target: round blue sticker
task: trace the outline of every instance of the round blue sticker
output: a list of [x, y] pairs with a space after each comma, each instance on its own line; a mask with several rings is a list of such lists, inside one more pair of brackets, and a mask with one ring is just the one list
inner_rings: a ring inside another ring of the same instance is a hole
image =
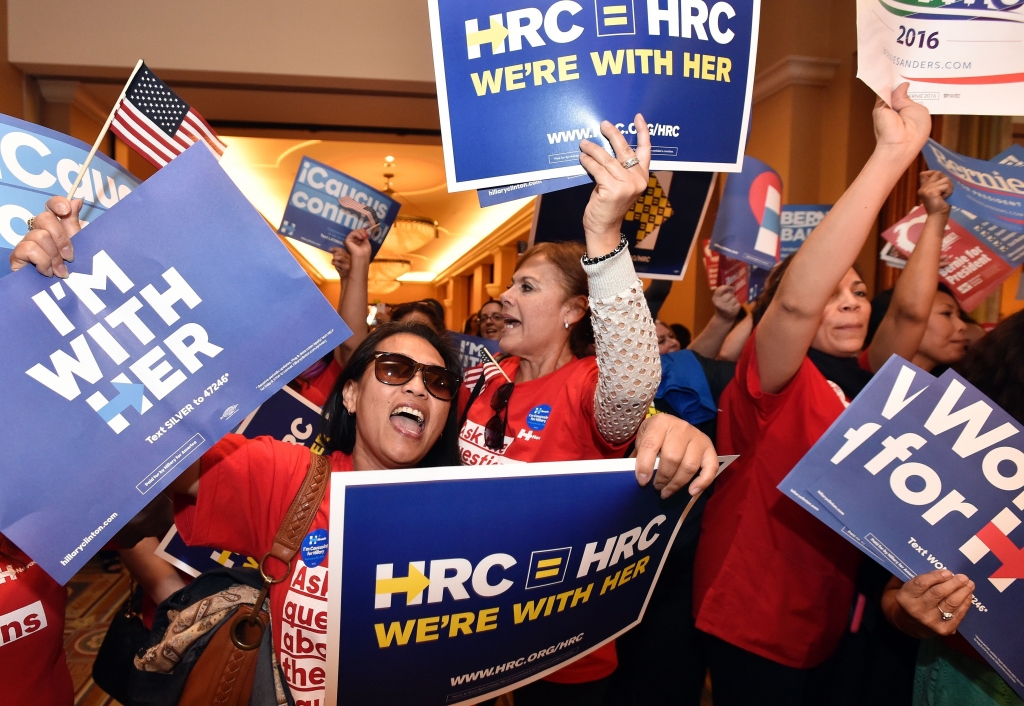
[[314, 568], [322, 564], [327, 555], [328, 547], [328, 531], [324, 529], [319, 529], [310, 532], [304, 539], [300, 549], [302, 558], [307, 567]]
[[551, 406], [544, 404], [535, 407], [527, 414], [527, 424], [529, 428], [536, 431], [543, 430], [547, 423], [551, 413]]

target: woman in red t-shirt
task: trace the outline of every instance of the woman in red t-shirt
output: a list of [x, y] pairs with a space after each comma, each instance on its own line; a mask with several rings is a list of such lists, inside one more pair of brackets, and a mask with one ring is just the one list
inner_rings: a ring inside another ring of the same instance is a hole
[[64, 651], [64, 627], [67, 590], [55, 581], [5, 537], [0, 534], [0, 689], [5, 704], [32, 704], [40, 706], [70, 706], [74, 701], [74, 690]]
[[719, 481], [705, 511], [695, 566], [694, 607], [697, 628], [707, 634], [708, 654], [716, 706], [739, 704], [799, 704], [807, 697], [813, 669], [831, 655], [843, 633], [851, 605], [860, 552], [777, 491], [776, 486], [828, 428], [867, 379], [855, 359], [863, 345], [870, 308], [865, 284], [852, 266], [887, 195], [925, 143], [930, 129], [929, 111], [907, 98], [907, 83], [893, 91], [891, 109], [879, 99], [873, 112], [877, 146], [861, 173], [790, 262], [738, 362], [735, 377], [721, 397], [718, 431], [719, 452], [742, 455]]
[[[660, 452], [661, 462], [653, 485], [666, 497], [687, 484], [697, 471], [704, 470], [692, 488], [706, 487], [717, 471], [717, 457], [709, 439], [681, 420], [662, 414], [643, 422], [661, 377], [655, 327], [620, 230], [624, 216], [648, 186], [650, 139], [646, 123], [637, 115], [638, 136], [635, 156], [620, 132], [607, 121], [601, 126], [622, 164], [590, 140], [581, 142], [581, 162], [597, 183], [582, 219], [587, 243], [545, 243], [529, 249], [518, 262], [509, 288], [499, 297], [505, 324], [500, 337], [502, 351], [510, 355], [500, 362], [501, 371], [490, 369], [469, 373], [462, 393], [465, 421], [460, 430], [461, 460], [468, 465], [576, 460], [621, 457], [639, 431], [637, 474], [642, 484], [652, 475], [654, 458]], [[618, 660], [612, 642], [546, 678], [515, 691], [516, 706], [600, 704]]]
[[[456, 397], [460, 382], [460, 360], [445, 338], [423, 324], [384, 324], [369, 335], [353, 353], [325, 407], [322, 444], [335, 472], [458, 465]], [[178, 495], [175, 522], [187, 544], [220, 547], [249, 557], [266, 555], [310, 464], [311, 452], [307, 448], [262, 437], [254, 440], [231, 434], [220, 441], [170, 486]], [[324, 704], [326, 640], [327, 581], [330, 501], [326, 495], [306, 537], [317, 550], [296, 555], [288, 579], [271, 587], [270, 596], [274, 642], [285, 679], [297, 701]], [[270, 566], [271, 573], [280, 574], [282, 568]]]

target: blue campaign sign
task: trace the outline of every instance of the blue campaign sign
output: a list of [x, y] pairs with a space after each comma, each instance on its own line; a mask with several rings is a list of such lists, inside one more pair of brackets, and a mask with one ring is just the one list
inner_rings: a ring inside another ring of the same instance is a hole
[[[46, 200], [53, 195], [67, 195], [90, 149], [89, 145], [61, 133], [5, 115], [0, 114], [0, 157], [3, 167], [0, 171], [0, 277], [10, 274], [9, 253], [28, 232], [27, 220], [44, 210]], [[84, 222], [92, 222], [137, 187], [139, 182], [118, 163], [97, 152], [74, 197], [85, 199], [81, 217]]]
[[[682, 280], [694, 249], [696, 234], [700, 231], [714, 187], [716, 175], [711, 172], [651, 172], [648, 188], [626, 215], [622, 227], [637, 274], [641, 277], [655, 279]], [[534, 219], [529, 242], [531, 246], [541, 242], [586, 241], [582, 223], [584, 213], [594, 187], [589, 183], [540, 196], [536, 204]]]
[[865, 541], [885, 567], [906, 579], [938, 568], [966, 574], [976, 582], [973, 604], [959, 630], [1019, 694], [1024, 694], [1024, 653], [1020, 648], [1021, 593], [1024, 589], [1024, 558], [1024, 531], [1018, 530], [1024, 505], [1024, 435], [1020, 424], [951, 370], [937, 379], [894, 356], [808, 454], [805, 462], [820, 469], [818, 477], [808, 488], [813, 499]]
[[499, 341], [492, 340], [454, 332], [450, 332], [448, 335], [458, 352], [464, 371], [482, 365], [487, 359], [483, 351], [487, 350], [493, 355], [497, 355], [500, 351]]
[[[282, 441], [310, 447], [314, 444], [321, 409], [286, 386], [277, 392], [244, 419], [235, 432], [250, 438], [269, 436]], [[227, 551], [208, 547], [186, 545], [173, 526], [162, 540], [155, 553], [179, 569], [194, 577], [206, 571], [220, 567], [238, 567], [259, 568], [256, 559]]]
[[735, 260], [739, 260], [763, 269], [771, 269], [780, 259], [780, 237], [782, 184], [780, 175], [768, 165], [754, 158], [747, 156], [741, 173], [728, 175], [711, 238], [711, 248]]
[[930, 138], [923, 151], [929, 167], [946, 173], [954, 182], [954, 190], [947, 202], [965, 213], [958, 217], [961, 223], [981, 237], [1000, 257], [1013, 266], [1019, 265], [1024, 259], [1024, 201], [1024, 165], [1018, 165], [970, 158], [951, 151]]
[[75, 238], [76, 257], [67, 280], [54, 280], [27, 268], [0, 280], [0, 361], [0, 446], [3, 450], [0, 530], [63, 584], [124, 524], [194, 460], [285, 383], [350, 335], [344, 323], [217, 163], [205, 144], [199, 143], [166, 166]]
[[694, 502], [685, 492], [663, 501], [652, 487], [639, 488], [631, 459], [532, 464], [512, 470], [501, 467], [465, 467], [335, 474], [331, 483], [331, 538], [336, 551], [329, 564], [327, 702], [353, 704], [474, 704], [544, 676], [598, 648], [640, 621], [672, 542]]
[[354, 208], [341, 206], [338, 199], [347, 198], [363, 205], [372, 212], [381, 227], [371, 229], [371, 243], [374, 257], [383, 243], [398, 214], [400, 204], [385, 194], [346, 174], [308, 157], [303, 157], [292, 188], [278, 233], [327, 251], [344, 245], [344, 240], [350, 231], [374, 225]]
[[783, 205], [780, 220], [780, 258], [783, 259], [796, 252], [813, 230], [824, 218], [831, 209], [833, 205]]
[[588, 174], [531, 181], [522, 183], [477, 190], [478, 198], [481, 207], [486, 207], [531, 196], [549, 193], [592, 182]]
[[738, 171], [742, 164], [753, 82], [760, 0], [688, 0], [685, 5], [669, 0], [596, 0], [592, 3], [547, 0], [529, 8], [511, 0], [496, 0], [484, 6], [471, 0], [429, 0], [430, 22], [448, 187], [450, 191], [487, 188], [540, 179], [585, 174], [578, 160], [578, 142], [585, 137], [607, 146], [598, 128], [601, 120], [609, 120], [635, 145], [634, 115], [642, 113], [652, 129], [652, 170]]
[[1004, 151], [994, 157], [990, 161], [996, 164], [1003, 165], [1017, 166], [1024, 167], [1024, 146], [1014, 143]]

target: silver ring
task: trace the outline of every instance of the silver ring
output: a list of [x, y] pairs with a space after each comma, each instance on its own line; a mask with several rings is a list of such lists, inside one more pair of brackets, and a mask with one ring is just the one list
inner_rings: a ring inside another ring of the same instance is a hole
[[34, 221], [34, 217], [29, 217], [27, 220], [27, 224], [29, 231], [33, 230], [34, 226], [33, 225]]
[[941, 619], [944, 621], [949, 621], [954, 618], [954, 614], [950, 612], [946, 612], [939, 609], [941, 614]]
[[634, 156], [622, 163], [622, 166], [627, 169], [631, 168], [639, 164], [640, 160]]

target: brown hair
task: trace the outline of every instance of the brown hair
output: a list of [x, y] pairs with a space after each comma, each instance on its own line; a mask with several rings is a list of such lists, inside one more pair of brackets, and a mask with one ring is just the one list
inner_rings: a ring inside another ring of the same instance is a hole
[[[556, 267], [560, 274], [562, 287], [565, 294], [565, 300], [578, 296], [589, 297], [588, 279], [581, 262], [586, 250], [584, 244], [577, 241], [568, 242], [546, 242], [531, 247], [521, 256], [513, 272], [517, 271], [530, 259], [543, 258]], [[570, 344], [573, 354], [577, 357], [584, 357], [590, 353], [590, 347], [594, 342], [594, 336], [589, 306], [582, 319], [570, 329]]]
[[391, 321], [400, 323], [402, 319], [414, 313], [418, 313], [427, 318], [430, 323], [429, 325], [437, 332], [442, 334], [446, 332], [446, 327], [443, 318], [439, 317], [435, 307], [430, 304], [428, 300], [403, 303], [392, 308], [391, 313]]

